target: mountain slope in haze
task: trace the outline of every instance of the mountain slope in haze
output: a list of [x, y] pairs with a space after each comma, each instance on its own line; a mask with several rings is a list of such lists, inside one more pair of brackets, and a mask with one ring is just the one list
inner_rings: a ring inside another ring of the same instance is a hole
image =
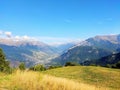
[[105, 36], [95, 36], [97, 37], [87, 39], [86, 41], [90, 43], [92, 45], [90, 46], [95, 46], [99, 48], [101, 48], [112, 51], [116, 51], [116, 48], [117, 50], [120, 46], [120, 35], [107, 35]]
[[58, 63], [63, 65], [67, 62], [69, 61], [72, 62], [76, 62], [81, 64], [82, 63], [86, 61], [89, 61], [101, 58], [102, 57], [117, 53], [119, 52], [120, 44], [120, 35], [108, 35], [104, 36], [98, 36], [91, 38], [88, 39], [82, 42], [81, 42], [75, 46], [74, 46], [71, 48], [66, 52], [60, 56], [54, 59], [53, 61], [54, 63]]
[[52, 46], [55, 47], [59, 54], [63, 54], [65, 52], [70, 48], [76, 45], [78, 43], [76, 42], [67, 42], [69, 43], [64, 43], [56, 46]]
[[6, 55], [6, 59], [10, 61], [12, 66], [16, 66], [20, 63], [18, 62], [25, 62], [27, 66], [29, 66], [40, 63], [40, 64], [44, 64], [45, 65], [49, 63], [50, 61], [51, 60], [56, 57], [62, 53], [63, 53], [63, 51], [73, 46], [74, 44], [75, 43], [65, 44], [61, 45], [57, 47], [50, 46], [42, 42], [33, 40], [19, 40], [11, 38], [0, 38], [0, 49], [1, 47], [4, 51]]
[[15, 41], [12, 39], [0, 39], [0, 48], [2, 48], [3, 49], [5, 54], [6, 54], [6, 59], [10, 61], [14, 67], [15, 64], [19, 64], [19, 62], [25, 62], [27, 66], [33, 65], [37, 63], [45, 64], [49, 62], [49, 60], [50, 60], [58, 55], [57, 51], [55, 51], [55, 49], [44, 43], [37, 41], [27, 41], [23, 40], [19, 41]]
[[82, 47], [77, 47], [73, 49], [68, 50], [67, 52], [58, 57], [53, 60], [53, 62], [56, 62], [63, 65], [67, 62], [75, 62], [80, 64], [84, 62], [85, 61], [90, 61], [92, 59], [98, 59], [104, 56], [112, 54], [112, 52], [99, 48], [88, 46], [80, 46]]

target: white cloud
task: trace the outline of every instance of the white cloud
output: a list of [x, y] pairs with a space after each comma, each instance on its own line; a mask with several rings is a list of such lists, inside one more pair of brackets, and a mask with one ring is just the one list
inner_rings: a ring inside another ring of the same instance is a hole
[[16, 35], [17, 36], [12, 35], [12, 32], [6, 31], [0, 31], [0, 37], [7, 39], [11, 39], [11, 40], [19, 42], [17, 41], [38, 41], [46, 43], [50, 45], [58, 45], [67, 43], [72, 42], [77, 42], [81, 41], [81, 39], [73, 38], [68, 38], [54, 37], [33, 37], [26, 35], [22, 36]]
[[68, 38], [54, 37], [39, 37], [39, 40], [46, 43], [50, 45], [58, 45], [72, 42], [77, 42], [81, 41], [81, 39], [75, 38]]
[[15, 39], [20, 39], [20, 36], [15, 36]]
[[18, 36], [18, 35], [14, 37], [13, 38], [17, 41], [37, 41], [37, 38], [31, 37], [26, 35], [22, 36]]
[[58, 45], [67, 43], [72, 42], [77, 42], [81, 41], [81, 39], [73, 38], [68, 38], [54, 37], [32, 37], [26, 35], [22, 36], [16, 36], [12, 38], [15, 38], [16, 41], [40, 41], [46, 43], [50, 45]]
[[12, 32], [6, 31], [8, 32], [4, 32], [5, 35], [10, 38], [11, 36], [12, 38]]
[[25, 40], [29, 40], [31, 38], [29, 36], [25, 35], [21, 37]]

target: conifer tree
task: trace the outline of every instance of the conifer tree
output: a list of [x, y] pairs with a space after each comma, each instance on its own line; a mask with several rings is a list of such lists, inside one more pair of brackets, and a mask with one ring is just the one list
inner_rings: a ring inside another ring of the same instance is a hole
[[5, 54], [4, 54], [2, 49], [0, 47], [0, 71], [3, 72], [8, 72], [10, 69], [9, 63], [10, 62], [6, 61], [5, 56]]

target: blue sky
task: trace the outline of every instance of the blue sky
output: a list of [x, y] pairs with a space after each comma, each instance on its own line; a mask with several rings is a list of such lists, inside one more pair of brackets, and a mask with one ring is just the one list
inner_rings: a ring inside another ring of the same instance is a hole
[[49, 37], [54, 40], [66, 38], [67, 39], [86, 39], [86, 38], [98, 35], [115, 34], [120, 34], [120, 0], [0, 0], [0, 31], [7, 31], [12, 32], [13, 35], [23, 36], [25, 35], [33, 37], [44, 37], [48, 39]]

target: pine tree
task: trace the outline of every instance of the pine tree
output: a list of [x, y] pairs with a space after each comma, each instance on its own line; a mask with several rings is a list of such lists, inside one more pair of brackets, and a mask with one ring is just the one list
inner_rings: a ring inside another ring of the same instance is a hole
[[9, 63], [10, 62], [6, 61], [5, 56], [5, 54], [4, 54], [2, 49], [0, 47], [0, 71], [3, 72], [8, 72], [10, 69]]

